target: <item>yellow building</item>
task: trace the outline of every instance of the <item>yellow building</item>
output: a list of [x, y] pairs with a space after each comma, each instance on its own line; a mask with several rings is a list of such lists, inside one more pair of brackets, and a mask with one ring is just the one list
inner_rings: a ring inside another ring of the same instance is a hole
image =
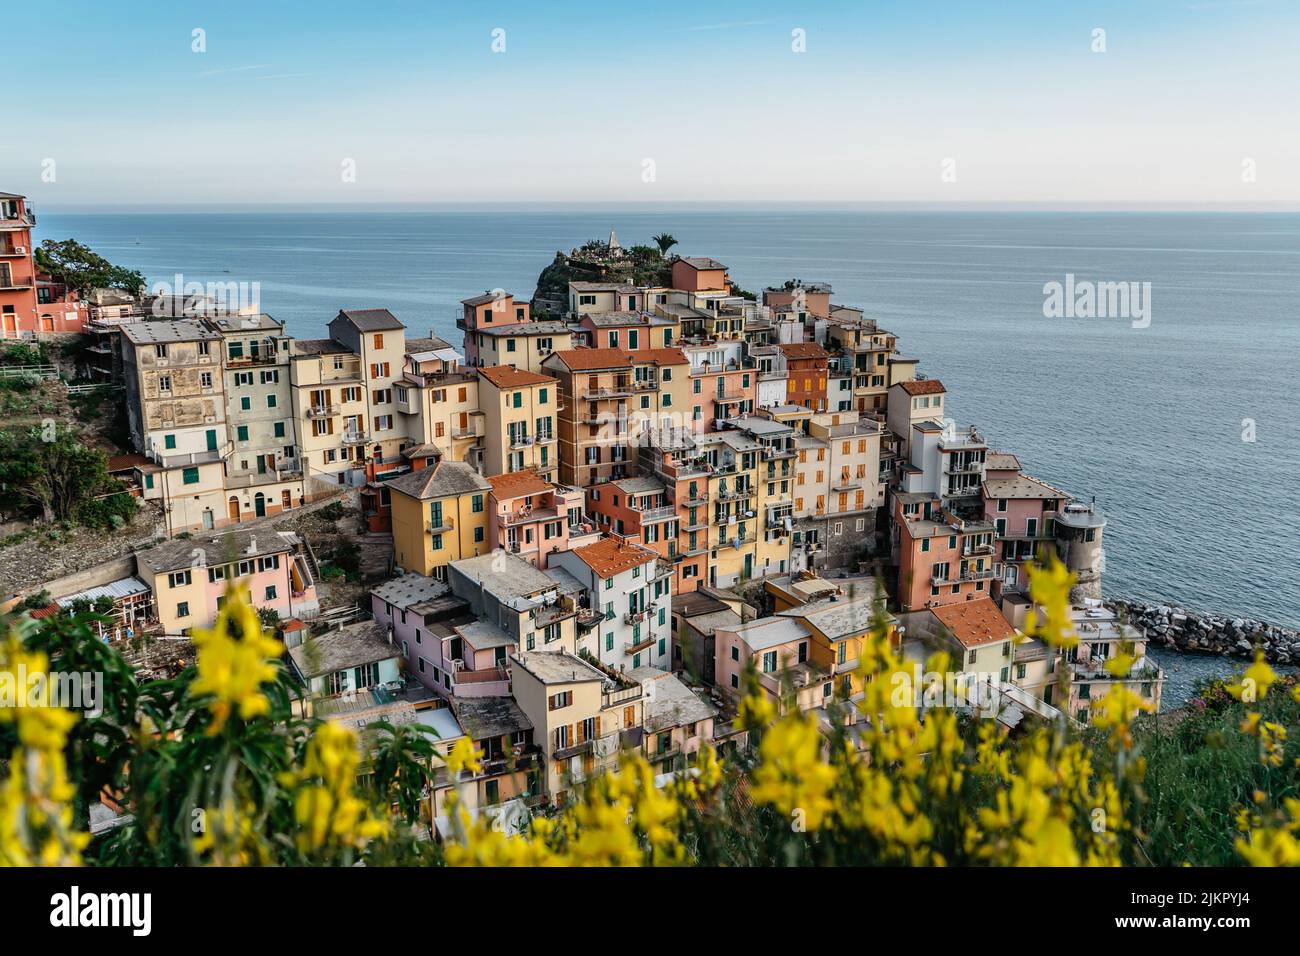
[[491, 549], [488, 537], [488, 496], [492, 486], [467, 463], [437, 459], [435, 464], [385, 483], [391, 494], [391, 516], [395, 561], [401, 568], [445, 581], [449, 562], [488, 553]]
[[478, 368], [480, 405], [484, 418], [484, 437], [483, 468], [488, 475], [506, 474], [529, 469], [535, 470], [544, 480], [553, 481], [559, 468], [559, 447], [557, 438], [558, 382], [552, 377], [507, 366], [491, 366]]
[[482, 456], [482, 440], [485, 434], [484, 420], [479, 403], [479, 379], [474, 370], [464, 367], [462, 356], [442, 340], [432, 338], [408, 343], [402, 379], [394, 385], [394, 395], [399, 414], [406, 418], [406, 432], [410, 442], [435, 445], [447, 459], [478, 464]]

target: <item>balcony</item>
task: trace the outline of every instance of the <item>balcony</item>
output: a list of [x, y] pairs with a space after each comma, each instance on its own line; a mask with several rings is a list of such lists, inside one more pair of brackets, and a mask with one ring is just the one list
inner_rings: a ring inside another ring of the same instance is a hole
[[652, 523], [669, 520], [676, 518], [677, 514], [675, 506], [671, 505], [666, 505], [642, 510], [638, 512], [639, 517], [642, 524]]
[[733, 489], [728, 491], [719, 491], [718, 496], [718, 500], [723, 501], [730, 501], [752, 497], [756, 494], [756, 490], [751, 487]]
[[859, 477], [846, 477], [842, 476], [832, 480], [831, 489], [836, 492], [856, 490], [862, 487], [864, 479]]
[[508, 666], [502, 665], [476, 669], [463, 669], [463, 662], [457, 661], [454, 679], [456, 683], [471, 684], [487, 683], [501, 681], [507, 681], [511, 678]]
[[624, 648], [625, 654], [634, 654], [646, 650], [655, 644], [656, 638], [652, 635], [633, 643], [625, 643]]
[[727, 391], [715, 393], [713, 397], [714, 403], [730, 404], [742, 401], [747, 398], [747, 394], [743, 391]]
[[647, 618], [649, 612], [645, 610], [634, 612], [628, 612], [623, 615], [623, 619], [626, 624], [631, 625], [644, 622]]
[[328, 404], [326, 405], [318, 405], [310, 407], [307, 411], [307, 417], [310, 419], [322, 418], [336, 415], [340, 413], [340, 406], [337, 404]]
[[552, 756], [556, 761], [571, 759], [572, 757], [593, 753], [595, 742], [592, 738], [569, 746], [555, 749]]
[[638, 379], [634, 380], [631, 387], [635, 391], [652, 391], [656, 390], [661, 386], [657, 378], [647, 378], [645, 379]]
[[348, 431], [343, 433], [340, 439], [341, 443], [347, 445], [361, 445], [367, 443], [369, 439], [367, 434], [363, 432]]
[[512, 435], [510, 438], [510, 448], [513, 450], [524, 449], [532, 446], [535, 441], [533, 437], [526, 435]]
[[472, 439], [480, 437], [482, 433], [474, 425], [462, 428], [451, 428], [451, 434], [452, 438], [457, 440]]
[[432, 518], [426, 525], [426, 531], [435, 534], [440, 534], [453, 531], [455, 526], [453, 518], [444, 515], [435, 522]]
[[580, 399], [586, 401], [602, 401], [630, 397], [633, 393], [633, 389], [630, 383], [620, 383], [613, 387], [606, 387], [587, 390], [579, 394]]
[[500, 516], [501, 523], [507, 526], [511, 526], [540, 521], [556, 520], [560, 515], [560, 511], [553, 508], [525, 508]]

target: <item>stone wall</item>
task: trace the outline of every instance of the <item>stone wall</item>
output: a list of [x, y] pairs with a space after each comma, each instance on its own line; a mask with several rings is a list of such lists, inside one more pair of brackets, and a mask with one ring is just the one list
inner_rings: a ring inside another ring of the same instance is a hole
[[1150, 640], [1158, 645], [1186, 651], [1251, 658], [1256, 647], [1262, 647], [1269, 662], [1284, 664], [1300, 662], [1300, 631], [1269, 624], [1256, 620], [1195, 612], [1175, 605], [1140, 602], [1113, 601], [1108, 603], [1119, 613], [1126, 614], [1130, 622], [1145, 629]]

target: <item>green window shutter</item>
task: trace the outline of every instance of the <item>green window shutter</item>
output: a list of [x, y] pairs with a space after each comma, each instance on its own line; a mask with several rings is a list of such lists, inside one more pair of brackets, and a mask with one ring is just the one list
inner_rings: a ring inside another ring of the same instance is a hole
[[198, 483], [199, 479], [199, 469], [196, 467], [188, 467], [183, 470], [183, 484], [189, 485]]
[[164, 436], [165, 449], [176, 449], [176, 438], [174, 434], [168, 434]]

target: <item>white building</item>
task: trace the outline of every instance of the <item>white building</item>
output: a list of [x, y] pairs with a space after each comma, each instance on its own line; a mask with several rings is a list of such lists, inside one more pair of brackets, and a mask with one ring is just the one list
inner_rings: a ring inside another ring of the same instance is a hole
[[671, 564], [660, 567], [658, 553], [625, 539], [612, 537], [576, 550], [552, 553], [549, 558], [550, 567], [561, 569], [576, 579], [586, 592], [589, 607], [603, 612], [603, 618], [582, 645], [606, 666], [616, 670], [630, 670], [644, 666], [671, 669], [672, 633], [670, 599]]

